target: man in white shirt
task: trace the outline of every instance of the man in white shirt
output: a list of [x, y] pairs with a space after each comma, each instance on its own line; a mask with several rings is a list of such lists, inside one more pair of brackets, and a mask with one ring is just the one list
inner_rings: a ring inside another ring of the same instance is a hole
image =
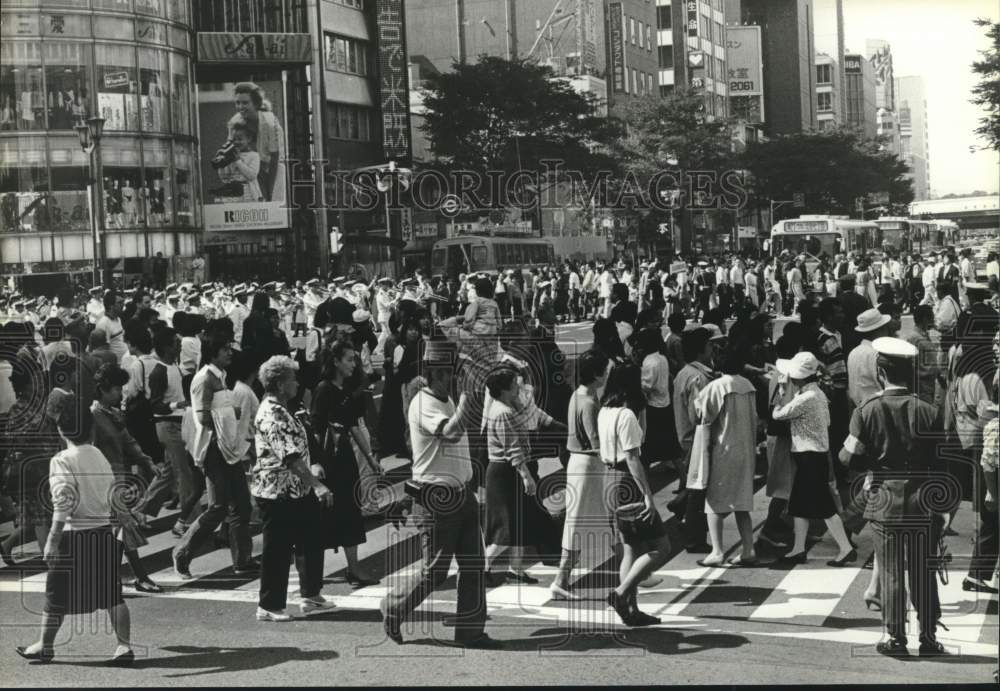
[[920, 304], [933, 306], [937, 303], [936, 285], [937, 275], [940, 262], [940, 256], [936, 260], [933, 254], [928, 256], [923, 270], [921, 280], [925, 292]]
[[123, 303], [122, 298], [113, 293], [108, 293], [103, 300], [104, 313], [95, 326], [95, 331], [100, 331], [104, 333], [110, 350], [117, 356], [119, 365], [128, 351], [128, 347], [124, 339], [124, 329], [119, 316]]
[[91, 296], [87, 303], [86, 310], [89, 320], [92, 325], [96, 325], [100, 318], [104, 316], [105, 310], [102, 295], [104, 288], [101, 286], [96, 286], [88, 291]]
[[209, 363], [200, 369], [191, 382], [191, 413], [194, 418], [196, 432], [193, 458], [204, 474], [208, 492], [209, 506], [188, 528], [173, 552], [174, 569], [183, 579], [191, 579], [190, 562], [199, 545], [211, 537], [216, 529], [228, 515], [229, 539], [234, 573], [241, 575], [253, 574], [257, 570], [251, 561], [252, 547], [249, 526], [251, 503], [246, 474], [240, 455], [233, 453], [231, 457], [224, 456], [219, 445], [225, 444], [228, 448], [235, 439], [219, 439], [226, 428], [220, 429], [213, 414], [213, 405], [217, 394], [229, 392], [225, 385], [226, 371], [232, 360], [231, 345], [224, 335], [218, 334], [205, 343], [205, 355]]
[[976, 282], [976, 275], [974, 266], [971, 257], [972, 249], [966, 248], [961, 252], [962, 258], [959, 265], [959, 270], [960, 278], [958, 286], [959, 290], [959, 298], [960, 304], [963, 309], [967, 309], [971, 306], [968, 296], [968, 284]]
[[458, 349], [449, 342], [430, 341], [422, 348], [422, 373], [428, 383], [414, 397], [407, 412], [413, 457], [412, 478], [405, 491], [414, 498], [412, 520], [421, 533], [422, 561], [420, 570], [390, 590], [381, 604], [384, 631], [390, 640], [402, 644], [401, 624], [447, 577], [452, 558], [456, 558], [458, 565], [455, 640], [462, 646], [476, 648], [497, 648], [500, 644], [485, 633], [486, 603], [484, 575], [485, 556], [480, 524], [480, 509], [473, 481], [473, 470], [465, 427], [467, 423], [469, 401], [463, 392], [456, 407], [449, 395]]
[[609, 267], [605, 265], [598, 279], [598, 296], [599, 300], [603, 301], [603, 308], [602, 316], [609, 319], [611, 310], [611, 296], [612, 288], [616, 281]]
[[302, 298], [302, 303], [305, 321], [307, 328], [312, 326], [316, 311], [319, 306], [325, 299], [320, 286], [320, 282], [318, 278], [313, 278], [305, 283], [306, 291]]
[[578, 320], [580, 315], [582, 288], [582, 282], [579, 274], [572, 265], [567, 265], [569, 273], [568, 279], [569, 293], [569, 306], [570, 312], [574, 321]]

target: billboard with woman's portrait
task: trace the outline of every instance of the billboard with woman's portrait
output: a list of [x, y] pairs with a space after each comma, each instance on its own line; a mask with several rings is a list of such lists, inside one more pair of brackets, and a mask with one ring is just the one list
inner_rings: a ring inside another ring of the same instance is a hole
[[198, 97], [201, 140], [201, 165], [205, 227], [208, 231], [288, 228], [289, 224], [288, 194], [286, 169], [285, 96], [281, 81], [200, 84]]

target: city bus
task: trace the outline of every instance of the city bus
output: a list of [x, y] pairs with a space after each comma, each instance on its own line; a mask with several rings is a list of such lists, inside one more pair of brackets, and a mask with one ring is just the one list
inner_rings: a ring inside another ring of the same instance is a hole
[[875, 222], [852, 220], [843, 216], [815, 215], [807, 215], [794, 219], [782, 220], [772, 227], [769, 250], [774, 257], [780, 255], [783, 250], [787, 250], [793, 255], [805, 255], [807, 259], [807, 269], [811, 274], [822, 257], [832, 261], [836, 254], [855, 251], [865, 255], [872, 250], [880, 249], [878, 242], [879, 225]]
[[434, 243], [431, 254], [431, 267], [433, 275], [457, 276], [462, 273], [467, 274], [477, 272], [496, 274], [500, 268], [527, 269], [555, 264], [554, 244], [549, 240], [537, 238], [505, 237], [466, 235], [457, 237], [439, 240]]
[[904, 217], [880, 217], [875, 221], [878, 226], [880, 245], [883, 251], [890, 251], [910, 253], [917, 238], [914, 227], [917, 223]]

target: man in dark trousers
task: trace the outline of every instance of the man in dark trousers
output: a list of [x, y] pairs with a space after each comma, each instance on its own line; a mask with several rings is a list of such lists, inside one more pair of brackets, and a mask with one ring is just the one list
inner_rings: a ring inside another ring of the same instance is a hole
[[942, 518], [952, 507], [943, 504], [958, 502], [959, 497], [942, 501], [936, 497], [942, 488], [955, 485], [947, 475], [947, 464], [938, 458], [937, 443], [942, 435], [937, 409], [911, 392], [910, 387], [914, 380], [917, 348], [900, 339], [883, 336], [871, 344], [878, 354], [879, 375], [885, 389], [864, 401], [853, 413], [848, 436], [838, 456], [845, 465], [854, 457], [860, 457], [866, 471], [867, 504], [864, 515], [873, 527], [876, 558], [881, 567], [882, 617], [889, 639], [876, 644], [877, 653], [893, 657], [909, 657], [906, 634], [908, 589], [919, 620], [919, 655], [923, 657], [949, 654], [935, 638], [940, 611], [934, 562], [943, 522]]
[[420, 532], [422, 559], [420, 570], [390, 591], [382, 602], [383, 628], [388, 638], [400, 645], [403, 641], [400, 625], [428, 596], [446, 581], [453, 556], [458, 563], [455, 638], [457, 645], [473, 648], [498, 648], [501, 644], [484, 633], [486, 615], [485, 558], [480, 522], [480, 507], [476, 493], [477, 485], [465, 430], [469, 423], [470, 401], [463, 392], [456, 406], [451, 397], [452, 381], [458, 357], [457, 348], [451, 342], [434, 340], [421, 345], [421, 374], [428, 382], [414, 397], [407, 412], [413, 456], [412, 481], [407, 484], [406, 493], [414, 499], [412, 519]]

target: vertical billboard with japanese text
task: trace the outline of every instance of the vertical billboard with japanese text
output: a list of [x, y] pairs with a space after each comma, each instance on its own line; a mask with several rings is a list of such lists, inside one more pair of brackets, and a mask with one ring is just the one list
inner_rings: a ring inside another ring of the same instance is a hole
[[285, 96], [283, 81], [262, 81], [199, 84], [198, 103], [201, 144], [201, 164], [205, 230], [212, 231], [267, 229], [281, 229], [290, 227], [286, 169]]
[[408, 59], [406, 54], [403, 0], [377, 0], [376, 6], [378, 37], [379, 95], [382, 117], [382, 135], [384, 155], [388, 159], [408, 163], [411, 154], [409, 111]]
[[726, 62], [728, 74], [728, 88], [732, 115], [749, 123], [760, 123], [764, 121], [763, 73], [761, 39], [761, 26], [736, 26], [726, 26]]

